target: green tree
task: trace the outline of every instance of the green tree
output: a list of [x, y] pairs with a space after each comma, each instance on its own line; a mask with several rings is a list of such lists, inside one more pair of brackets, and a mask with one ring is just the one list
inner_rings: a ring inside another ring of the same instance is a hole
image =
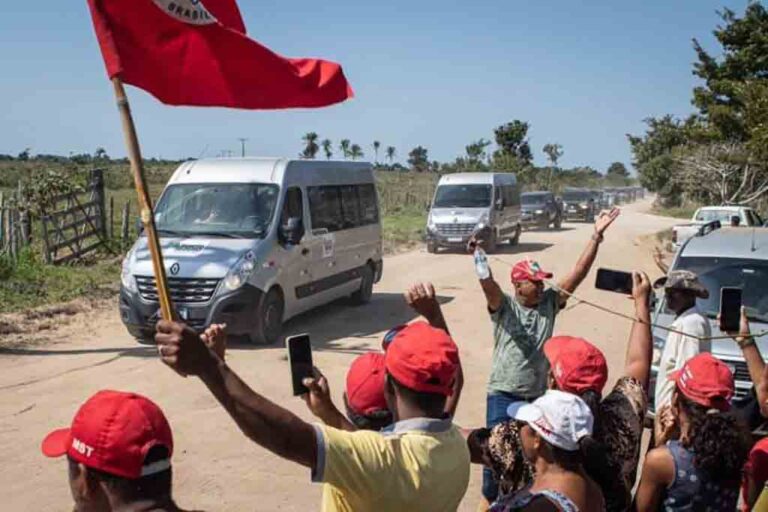
[[379, 151], [381, 145], [380, 141], [376, 140], [374, 140], [372, 146], [373, 147], [375, 154], [375, 163], [379, 164], [378, 163]]
[[428, 150], [422, 146], [417, 146], [409, 152], [408, 163], [412, 171], [419, 172], [425, 172], [429, 170], [429, 165]]
[[487, 156], [486, 149], [491, 143], [491, 141], [482, 138], [464, 147], [470, 164], [476, 165], [481, 163], [486, 160]]
[[676, 165], [671, 151], [690, 142], [693, 125], [697, 122], [693, 117], [683, 122], [670, 115], [666, 115], [660, 118], [649, 118], [645, 120], [647, 126], [645, 134], [641, 136], [627, 135], [633, 155], [633, 164], [638, 173], [642, 185], [652, 191], [663, 193], [673, 193], [672, 187], [674, 182], [672, 178]]
[[317, 133], [313, 132], [308, 132], [302, 139], [305, 143], [305, 147], [301, 155], [304, 159], [314, 159], [319, 151], [320, 148], [317, 142], [319, 137]]
[[109, 158], [106, 151], [103, 147], [98, 147], [95, 151], [93, 156], [95, 160], [108, 160]]
[[31, 148], [25, 148], [23, 151], [18, 154], [17, 159], [21, 161], [26, 161], [30, 159], [30, 156]]
[[327, 160], [331, 159], [333, 155], [332, 145], [332, 141], [329, 139], [324, 139], [321, 143], [321, 145]]
[[529, 128], [529, 124], [518, 119], [494, 129], [495, 141], [499, 148], [495, 154], [502, 155], [512, 156], [516, 158], [526, 165], [531, 163], [532, 159], [532, 155], [529, 143], [527, 139], [527, 135]]
[[349, 154], [353, 161], [363, 157], [364, 157], [364, 154], [361, 148], [358, 144], [354, 144], [350, 146]]
[[556, 143], [550, 143], [543, 146], [543, 151], [547, 156], [550, 162], [550, 168], [548, 177], [547, 182], [547, 188], [551, 190], [554, 172], [556, 171], [558, 161], [564, 153], [561, 145]]
[[391, 166], [393, 163], [393, 161], [396, 155], [396, 148], [393, 146], [388, 146], [386, 149], [386, 157], [390, 164]]
[[741, 85], [751, 81], [766, 84], [768, 80], [768, 10], [759, 2], [749, 2], [743, 17], [739, 17], [731, 10], [726, 8], [719, 14], [723, 22], [713, 33], [721, 47], [719, 57], [714, 57], [704, 49], [698, 40], [694, 39], [694, 47], [699, 61], [694, 64], [694, 74], [703, 80], [704, 84], [694, 89], [693, 102], [707, 121], [710, 128], [716, 131], [723, 141], [747, 141], [750, 137], [750, 129], [745, 118], [748, 98], [740, 90]]
[[614, 162], [607, 168], [606, 176], [610, 177], [629, 178], [630, 175], [629, 172], [624, 164], [620, 162]]
[[345, 160], [349, 158], [350, 154], [350, 149], [351, 141], [348, 139], [342, 139], [339, 144], [339, 148]]

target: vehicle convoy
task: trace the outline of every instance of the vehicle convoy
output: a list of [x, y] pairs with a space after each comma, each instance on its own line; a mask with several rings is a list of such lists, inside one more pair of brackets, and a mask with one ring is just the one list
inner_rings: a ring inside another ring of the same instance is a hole
[[[717, 319], [720, 306], [720, 291], [722, 287], [733, 287], [742, 289], [742, 299], [754, 333], [765, 331], [768, 327], [768, 295], [765, 291], [768, 287], [768, 228], [743, 229], [726, 227], [718, 229], [714, 226], [714, 230], [691, 237], [678, 251], [669, 270], [688, 270], [696, 273], [709, 292], [709, 299], [698, 299], [697, 304], [702, 314], [709, 318], [713, 338], [722, 336]], [[740, 349], [731, 338], [711, 340], [711, 351], [713, 355], [728, 364], [734, 374], [736, 391], [733, 404], [742, 404], [749, 398], [752, 382]], [[650, 399], [650, 416], [653, 417], [656, 376], [668, 332], [654, 326], [653, 335], [653, 353], [650, 389], [648, 395]], [[669, 327], [675, 319], [674, 314], [667, 308], [662, 291], [657, 298], [653, 321], [655, 325]], [[755, 338], [764, 357], [768, 356], [768, 337]]]
[[723, 227], [730, 225], [733, 217], [739, 217], [739, 226], [745, 227], [762, 226], [763, 221], [759, 214], [753, 208], [741, 206], [710, 206], [700, 208], [695, 212], [690, 222], [685, 224], [678, 225], [673, 227], [673, 231], [672, 240], [676, 248], [680, 246], [700, 230], [701, 226], [715, 221], [719, 221]]
[[428, 253], [435, 253], [442, 247], [465, 248], [472, 234], [485, 228], [490, 234], [486, 244], [486, 250], [492, 252], [499, 243], [506, 242], [513, 244], [518, 243], [522, 229], [521, 220], [521, 203], [520, 190], [515, 175], [511, 173], [473, 173], [445, 174], [438, 183], [428, 218], [426, 236]]
[[521, 193], [521, 221], [523, 226], [527, 228], [531, 227], [560, 229], [562, 225], [563, 215], [562, 203], [556, 198], [552, 192], [540, 191]]
[[565, 216], [566, 220], [578, 220], [588, 222], [594, 222], [598, 210], [598, 206], [595, 201], [594, 192], [588, 189], [568, 188], [563, 193], [562, 200], [563, 198]]
[[[155, 208], [155, 220], [166, 265], [169, 287], [177, 315], [198, 331], [213, 323], [227, 323], [230, 334], [243, 335], [255, 343], [266, 344], [278, 341], [284, 321], [300, 313], [343, 297], [350, 297], [358, 304], [371, 299], [373, 285], [383, 276], [382, 237], [376, 186], [370, 163], [255, 158], [188, 161], [180, 165], [167, 184]], [[151, 342], [158, 314], [158, 297], [146, 236], [140, 236], [123, 261], [119, 307], [123, 323], [138, 341]]]

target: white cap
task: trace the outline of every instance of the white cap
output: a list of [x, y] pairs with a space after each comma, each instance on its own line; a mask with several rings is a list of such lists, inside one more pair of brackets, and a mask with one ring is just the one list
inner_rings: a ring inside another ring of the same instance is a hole
[[541, 397], [532, 403], [522, 402], [517, 402], [510, 405], [507, 410], [508, 415], [512, 418], [526, 423], [550, 444], [567, 451], [578, 451], [580, 439], [592, 434], [594, 418], [588, 406], [582, 399], [575, 395], [557, 390], [549, 390]]

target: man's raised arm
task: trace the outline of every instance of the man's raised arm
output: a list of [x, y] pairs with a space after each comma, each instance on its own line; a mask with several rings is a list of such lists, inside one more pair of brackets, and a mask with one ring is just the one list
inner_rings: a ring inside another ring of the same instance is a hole
[[[603, 240], [604, 233], [620, 214], [619, 208], [614, 208], [609, 212], [602, 212], [599, 216], [595, 223], [594, 232], [587, 246], [584, 250], [576, 264], [569, 274], [559, 281], [558, 285], [560, 289], [568, 293], [573, 293], [587, 276], [595, 260], [600, 244]], [[567, 294], [563, 294], [562, 301], [565, 302], [568, 298]]]
[[317, 461], [317, 443], [314, 428], [290, 412], [255, 392], [238, 377], [215, 352], [208, 347], [198, 334], [184, 324], [174, 322], [160, 321], [157, 326], [156, 341], [163, 362], [182, 375], [195, 375], [199, 377], [235, 421], [246, 436], [256, 443], [281, 457], [314, 469]]
[[483, 291], [486, 297], [488, 310], [493, 313], [499, 310], [503, 304], [504, 296], [503, 292], [499, 284], [495, 280], [487, 260], [487, 256], [482, 248], [482, 241], [473, 235], [468, 245], [468, 250], [474, 254], [475, 269]]

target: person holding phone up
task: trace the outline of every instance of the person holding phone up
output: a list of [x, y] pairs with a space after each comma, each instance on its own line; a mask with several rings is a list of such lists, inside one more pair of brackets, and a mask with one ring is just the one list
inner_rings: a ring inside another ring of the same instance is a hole
[[253, 390], [228, 366], [219, 354], [217, 340], [205, 339], [183, 323], [163, 321], [157, 323], [156, 341], [162, 361], [182, 376], [193, 375], [200, 378], [249, 439], [281, 457], [311, 469], [313, 481], [323, 483], [322, 511], [370, 510], [399, 512], [403, 510], [440, 511], [456, 511], [469, 483], [469, 451], [461, 432], [444, 414], [447, 398], [451, 395], [459, 364], [458, 348], [448, 334], [423, 322], [411, 324], [400, 331], [386, 352], [385, 361], [386, 378], [385, 395], [396, 422], [383, 432], [362, 431], [350, 432], [323, 425], [311, 425]]
[[666, 409], [670, 407], [672, 396], [676, 384], [667, 378], [671, 373], [682, 368], [687, 361], [702, 352], [711, 352], [711, 325], [698, 309], [696, 303], [697, 298], [707, 299], [710, 293], [701, 283], [695, 273], [685, 270], [672, 270], [668, 275], [657, 280], [654, 284], [654, 288], [664, 288], [667, 308], [676, 314], [676, 318], [670, 327], [674, 332], [669, 332], [661, 356], [655, 391], [655, 409], [657, 413], [657, 419], [663, 417]]
[[[545, 289], [544, 281], [552, 278], [552, 274], [544, 271], [536, 262], [525, 260], [519, 262], [512, 268], [511, 279], [515, 292], [514, 298], [506, 294], [493, 276], [482, 248], [483, 238], [480, 234], [472, 238], [468, 247], [475, 252], [475, 268], [487, 301], [487, 306], [494, 328], [494, 346], [492, 368], [488, 385], [486, 426], [490, 428], [507, 420], [507, 409], [512, 403], [520, 401], [533, 401], [546, 391], [549, 364], [543, 352], [543, 345], [552, 335], [556, 316], [565, 305], [569, 294], [574, 292], [587, 276], [595, 260], [605, 232], [620, 214], [620, 210], [615, 208], [608, 212], [603, 212], [596, 220], [591, 238], [573, 269], [558, 282], [557, 288]], [[483, 496], [487, 503], [481, 505], [486, 507], [498, 497], [498, 487], [490, 470], [486, 468], [483, 475]]]

